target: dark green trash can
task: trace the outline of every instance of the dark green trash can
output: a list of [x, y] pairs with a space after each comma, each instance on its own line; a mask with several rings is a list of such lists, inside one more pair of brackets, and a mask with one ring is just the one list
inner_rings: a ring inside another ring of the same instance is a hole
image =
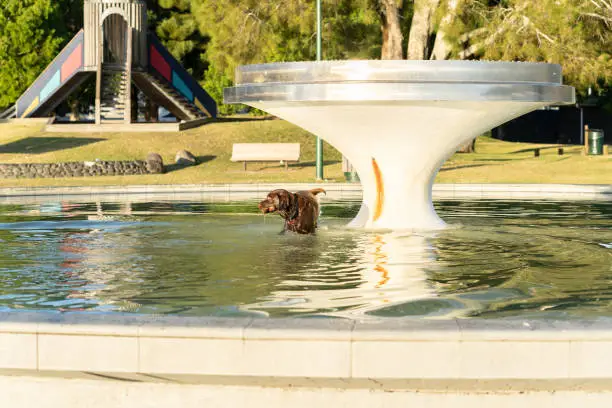
[[346, 182], [351, 183], [359, 183], [360, 181], [358, 174], [350, 163], [347, 158], [343, 156], [343, 161], [342, 166]]
[[604, 134], [603, 130], [595, 129], [588, 129], [588, 135], [589, 155], [603, 155]]

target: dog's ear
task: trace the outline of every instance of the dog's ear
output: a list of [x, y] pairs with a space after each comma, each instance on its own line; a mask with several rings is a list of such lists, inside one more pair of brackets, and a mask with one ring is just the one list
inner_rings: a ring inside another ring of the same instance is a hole
[[280, 190], [277, 192], [278, 200], [279, 202], [278, 207], [280, 211], [284, 211], [286, 212], [290, 210], [292, 204], [291, 195], [292, 194], [285, 190]]
[[279, 196], [277, 191], [273, 191], [269, 193], [266, 198], [266, 201], [272, 203], [278, 210], [279, 206], [279, 202], [280, 202]]
[[315, 196], [316, 196], [321, 193], [325, 194], [326, 196], [326, 191], [322, 188], [317, 188], [309, 191], [309, 192]]

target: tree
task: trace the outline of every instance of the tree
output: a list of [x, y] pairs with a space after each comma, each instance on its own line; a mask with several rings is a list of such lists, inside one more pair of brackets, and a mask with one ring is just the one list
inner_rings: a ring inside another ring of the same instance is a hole
[[[205, 76], [205, 89], [211, 89], [217, 102], [221, 102], [222, 88], [231, 85], [237, 65], [258, 63], [313, 60], [316, 56], [315, 3], [311, 0], [265, 0], [192, 0], [192, 12], [203, 34], [210, 38], [203, 58], [211, 65]], [[377, 16], [374, 10], [368, 6], [369, 0], [323, 0], [324, 17], [322, 38], [324, 59], [372, 58], [380, 56], [380, 41], [376, 26]], [[220, 106], [221, 113], [231, 113], [236, 107]]]
[[0, 5], [0, 108], [5, 108], [13, 104], [57, 54], [66, 40], [67, 34], [60, 10], [60, 4], [52, 0], [1, 0]]
[[434, 17], [440, 4], [440, 0], [414, 0], [415, 6], [410, 30], [407, 54], [407, 59], [416, 60], [428, 59], [431, 52], [429, 43], [431, 38], [434, 33]]
[[403, 7], [403, 0], [375, 0], [373, 5], [380, 19], [381, 23], [382, 40], [381, 59], [386, 60], [399, 60], [403, 59], [403, 36], [401, 28], [401, 15]]
[[[463, 45], [454, 56], [462, 59], [481, 58], [495, 60], [544, 62], [562, 64], [566, 82], [576, 87], [581, 91], [585, 91], [587, 87], [609, 86], [612, 82], [612, 0], [540, 0], [536, 2], [529, 0], [506, 0], [495, 6], [488, 6], [484, 0], [480, 0], [465, 9], [461, 17], [466, 28], [470, 25], [469, 21], [480, 23], [480, 27], [471, 26], [472, 30], [465, 30], [456, 37]], [[480, 14], [480, 18], [474, 16], [474, 12]]]
[[[553, 62], [562, 64], [566, 75], [565, 82], [581, 89], [598, 84], [603, 88], [610, 84], [611, 0], [436, 0], [323, 0], [323, 59], [379, 58], [388, 59], [479, 59]], [[220, 99], [223, 87], [232, 84], [235, 69], [238, 65], [255, 63], [310, 60], [315, 59], [315, 9], [313, 0], [191, 0], [191, 12], [203, 35], [210, 38], [203, 58], [210, 68], [206, 75], [206, 86], [215, 89]]]
[[314, 59], [315, 55], [314, 28], [315, 19], [312, 5], [300, 0], [294, 0], [285, 2], [277, 1], [243, 0], [194, 0], [191, 5], [202, 32], [211, 38], [206, 51], [206, 57], [209, 63], [215, 66], [216, 70], [232, 77], [236, 65], [266, 62], [294, 61]]
[[196, 20], [191, 10], [191, 0], [149, 0], [149, 24], [154, 29], [156, 34], [163, 44], [176, 59], [183, 64], [194, 77], [198, 78], [202, 77], [207, 67], [206, 61], [202, 60], [201, 56], [205, 51], [208, 38], [201, 34]]
[[447, 31], [455, 24], [460, 6], [464, 4], [466, 0], [448, 0], [438, 11], [439, 15], [441, 10], [442, 17], [437, 17], [440, 21], [436, 35], [434, 44], [430, 58], [436, 60], [447, 60], [452, 51], [452, 47], [449, 43], [447, 37]]

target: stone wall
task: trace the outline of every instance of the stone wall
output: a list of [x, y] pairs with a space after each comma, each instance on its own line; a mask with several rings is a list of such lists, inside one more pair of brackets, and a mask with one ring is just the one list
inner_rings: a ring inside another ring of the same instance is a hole
[[9, 164], [0, 164], [0, 178], [49, 178], [80, 177], [122, 175], [133, 175], [159, 173], [160, 172], [150, 168], [146, 161], [136, 160], [132, 161], [107, 161], [85, 162], [47, 163]]

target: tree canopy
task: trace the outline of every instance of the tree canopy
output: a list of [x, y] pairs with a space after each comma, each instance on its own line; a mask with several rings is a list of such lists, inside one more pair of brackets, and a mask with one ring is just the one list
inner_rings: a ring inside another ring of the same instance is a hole
[[[562, 64], [566, 82], [585, 94], [587, 88], [602, 89], [610, 88], [612, 83], [612, 0], [323, 0], [323, 59], [473, 59], [552, 62]], [[232, 85], [235, 69], [238, 65], [267, 62], [314, 60], [316, 55], [315, 0], [147, 0], [150, 12], [150, 25], [173, 55], [221, 102], [223, 87]], [[0, 4], [0, 107], [6, 107], [15, 101], [82, 24], [82, 0], [3, 0]], [[222, 107], [221, 112], [231, 112], [232, 107]]]
[[601, 87], [612, 83], [612, 0], [505, 0], [492, 7], [487, 0], [478, 0], [465, 3], [454, 31], [455, 51], [452, 55], [456, 58], [483, 58], [489, 60], [524, 61], [558, 63], [563, 66], [565, 81], [583, 91], [589, 87]]
[[191, 11], [191, 0], [148, 0], [149, 18], [151, 26], [160, 40], [173, 56], [185, 66], [191, 74], [198, 78], [202, 77], [208, 65], [201, 57], [206, 49], [208, 38], [199, 31], [194, 15]]
[[0, 108], [9, 107], [23, 93], [55, 56], [66, 39], [67, 33], [58, 2], [51, 0], [2, 0], [0, 4]]

